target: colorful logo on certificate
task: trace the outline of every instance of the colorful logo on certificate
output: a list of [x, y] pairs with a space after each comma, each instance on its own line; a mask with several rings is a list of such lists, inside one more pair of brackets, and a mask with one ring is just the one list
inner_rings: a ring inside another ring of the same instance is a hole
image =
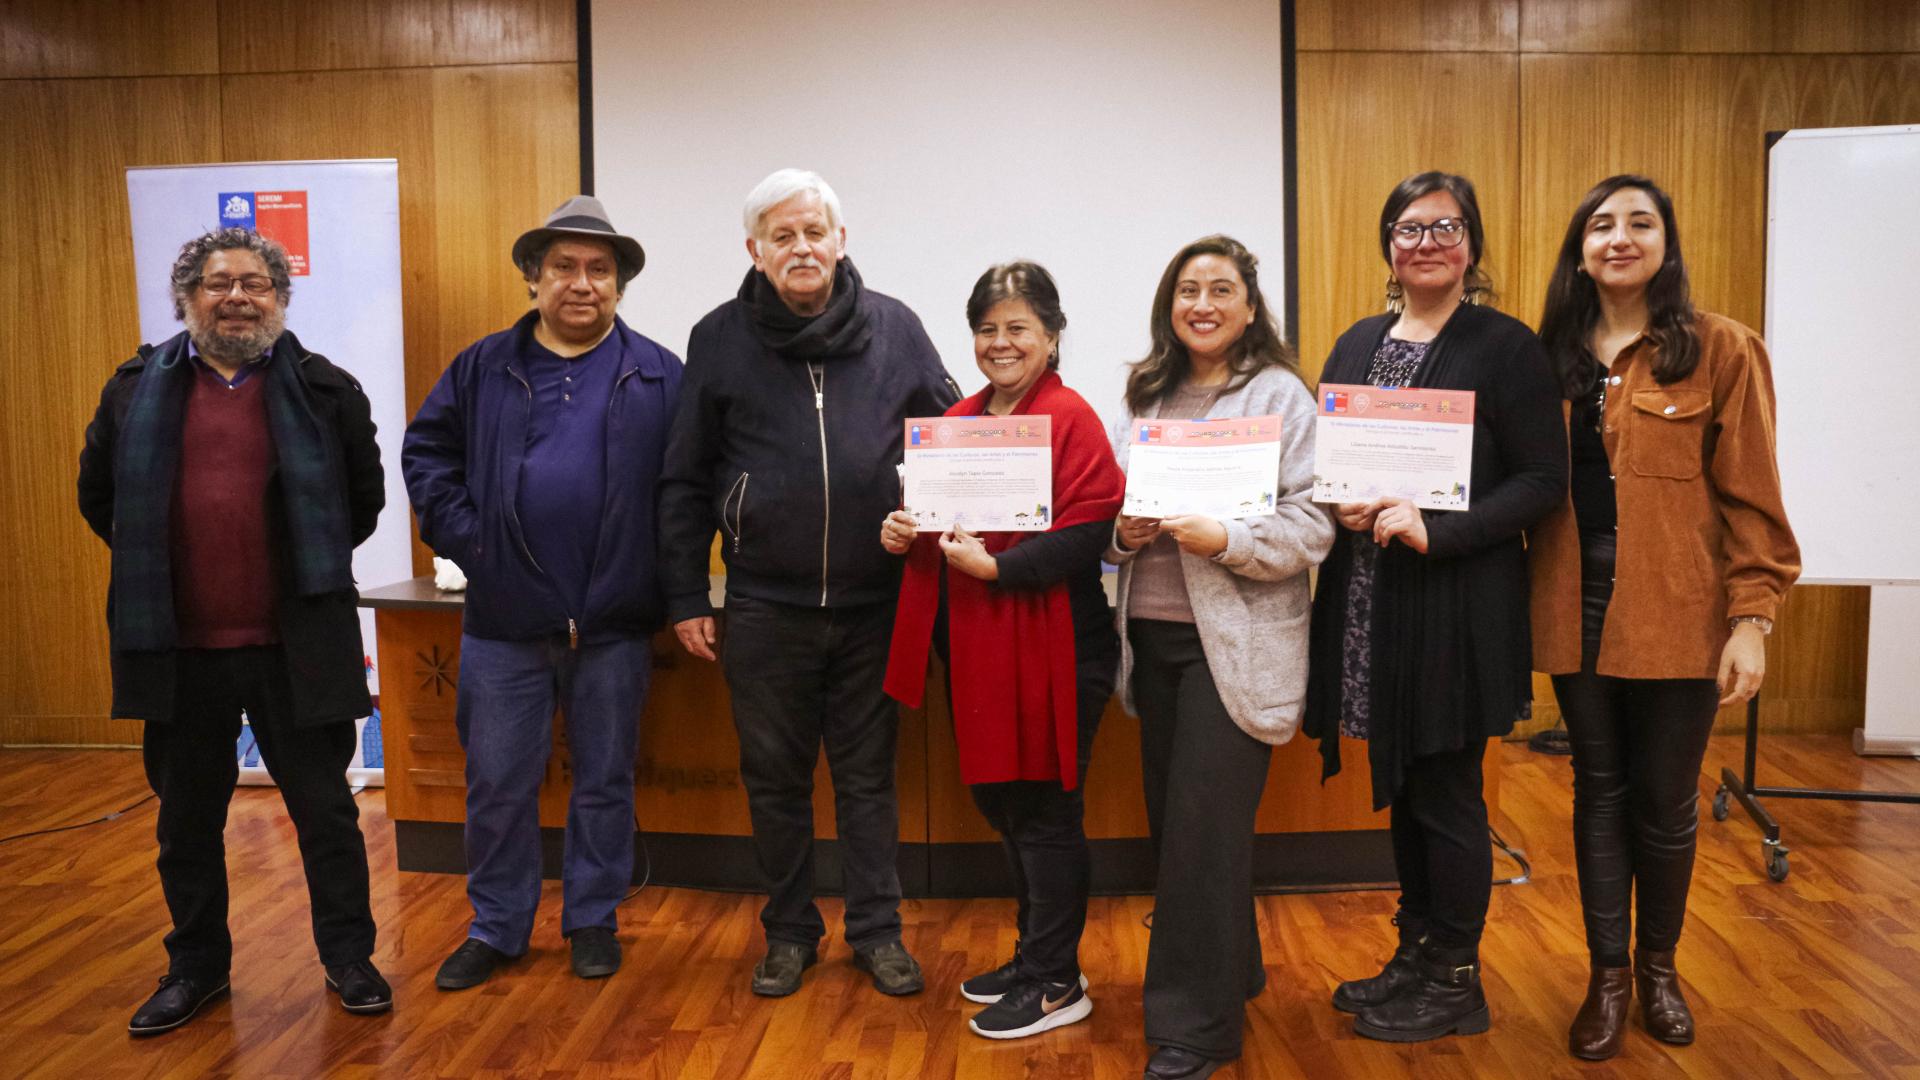
[[1336, 391], [1329, 391], [1325, 394], [1324, 411], [1331, 413], [1339, 413], [1346, 412], [1348, 408], [1348, 393]]
[[281, 244], [288, 254], [291, 275], [306, 276], [310, 274], [307, 193], [303, 191], [263, 191], [259, 192], [222, 192], [218, 194], [218, 213], [221, 226], [251, 229]]

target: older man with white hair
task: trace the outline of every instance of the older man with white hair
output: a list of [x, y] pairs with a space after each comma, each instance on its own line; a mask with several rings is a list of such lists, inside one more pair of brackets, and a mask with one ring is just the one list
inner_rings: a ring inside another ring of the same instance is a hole
[[764, 179], [747, 197], [744, 216], [751, 267], [736, 295], [696, 324], [661, 481], [661, 543], [669, 616], [684, 647], [696, 657], [715, 660], [716, 626], [709, 600], [708, 551], [718, 528], [727, 574], [722, 664], [730, 689], [758, 861], [770, 894], [761, 916], [769, 947], [753, 974], [752, 990], [766, 997], [794, 993], [826, 930], [814, 900], [812, 777], [823, 744], [833, 782], [845, 885], [845, 933], [855, 961], [883, 994], [909, 994], [923, 988], [921, 971], [900, 940], [897, 805], [894, 785], [897, 709], [882, 691], [899, 573], [898, 560], [884, 552], [874, 525], [897, 505], [903, 419], [943, 413], [959, 396], [918, 318], [903, 303], [867, 289], [849, 258], [839, 201], [828, 183], [812, 172], [783, 168]]

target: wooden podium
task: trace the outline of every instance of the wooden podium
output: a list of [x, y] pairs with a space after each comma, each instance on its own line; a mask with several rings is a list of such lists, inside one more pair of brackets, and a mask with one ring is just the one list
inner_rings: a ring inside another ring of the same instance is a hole
[[[718, 665], [686, 655], [670, 632], [654, 638], [654, 679], [641, 722], [635, 808], [642, 844], [635, 870], [659, 884], [752, 891], [760, 887], [727, 689]], [[462, 607], [461, 594], [440, 592], [424, 577], [363, 592], [361, 605], [375, 609], [388, 812], [395, 825], [398, 862], [401, 870], [463, 872], [464, 758], [455, 723]], [[1254, 878], [1262, 890], [1326, 888], [1394, 880], [1384, 813], [1372, 813], [1364, 744], [1351, 741], [1342, 749], [1347, 768], [1323, 787], [1319, 754], [1311, 741], [1300, 738], [1276, 749], [1257, 823]], [[908, 896], [1004, 895], [1012, 891], [1000, 845], [958, 778], [951, 720], [936, 660], [924, 710], [902, 709], [897, 768], [903, 888]], [[1115, 701], [1109, 703], [1094, 748], [1086, 789], [1086, 829], [1093, 842], [1095, 890], [1106, 893], [1151, 891], [1155, 869], [1141, 791], [1138, 725]], [[570, 778], [564, 734], [556, 716], [554, 747], [539, 797], [549, 876], [556, 876]], [[815, 799], [818, 875], [823, 890], [838, 891], [839, 865], [830, 781], [823, 759], [816, 770]], [[1497, 797], [1496, 754], [1490, 753], [1486, 775], [1490, 807]]]

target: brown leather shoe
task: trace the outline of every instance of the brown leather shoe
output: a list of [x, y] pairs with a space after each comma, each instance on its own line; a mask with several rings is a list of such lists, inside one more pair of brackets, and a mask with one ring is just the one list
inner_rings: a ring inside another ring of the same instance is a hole
[[1662, 951], [1636, 950], [1634, 964], [1636, 987], [1642, 1005], [1645, 1027], [1654, 1037], [1669, 1044], [1688, 1045], [1694, 1041], [1695, 1033], [1692, 1015], [1683, 995], [1675, 966], [1675, 952], [1671, 950]]
[[1605, 1060], [1613, 1057], [1621, 1050], [1632, 991], [1632, 968], [1593, 965], [1591, 971], [1587, 995], [1569, 1029], [1569, 1049], [1572, 1055], [1587, 1060]]

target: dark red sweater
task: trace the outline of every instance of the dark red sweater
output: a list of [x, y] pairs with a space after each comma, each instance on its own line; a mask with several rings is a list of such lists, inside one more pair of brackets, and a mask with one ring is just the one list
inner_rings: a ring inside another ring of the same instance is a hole
[[209, 369], [198, 367], [185, 410], [179, 463], [172, 508], [172, 574], [179, 646], [187, 648], [229, 648], [277, 642], [274, 609], [277, 590], [267, 521], [267, 490], [275, 459], [264, 398], [267, 378], [258, 372], [232, 387]]

